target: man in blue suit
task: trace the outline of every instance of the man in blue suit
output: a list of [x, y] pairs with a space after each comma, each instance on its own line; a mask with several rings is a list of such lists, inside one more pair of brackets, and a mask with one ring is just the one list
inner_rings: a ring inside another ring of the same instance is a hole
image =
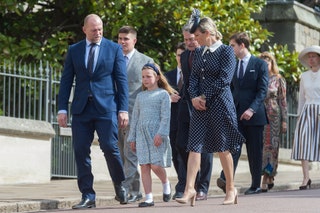
[[58, 100], [58, 122], [60, 127], [67, 127], [67, 115], [68, 103], [71, 90], [75, 77], [75, 84], [74, 95], [71, 108], [72, 116], [72, 138], [77, 168], [78, 187], [82, 194], [82, 198], [80, 203], [73, 206], [74, 209], [87, 208], [92, 208], [96, 206], [95, 201], [96, 196], [93, 186], [93, 175], [91, 169], [90, 147], [94, 137], [94, 131], [98, 134], [100, 147], [104, 154], [109, 172], [114, 185], [116, 195], [119, 199], [121, 204], [127, 204], [127, 199], [126, 192], [122, 184], [125, 179], [122, 162], [118, 146], [118, 125], [122, 128], [126, 127], [128, 123], [128, 84], [127, 80], [125, 59], [124, 59], [121, 46], [103, 37], [103, 23], [100, 17], [94, 14], [90, 14], [84, 20], [83, 31], [87, 38], [69, 47], [60, 84], [60, 88]]
[[[263, 135], [264, 125], [268, 123], [264, 102], [268, 88], [268, 68], [266, 62], [250, 54], [249, 50], [250, 40], [246, 33], [237, 33], [231, 36], [229, 43], [233, 48], [236, 56], [239, 59], [237, 65], [231, 86], [235, 105], [237, 113], [238, 125], [239, 131], [242, 133], [246, 140], [246, 146], [252, 183], [249, 189], [245, 191], [245, 195], [261, 193], [260, 183], [261, 181], [262, 155], [263, 147]], [[225, 193], [225, 179], [223, 172], [217, 180], [217, 184]], [[241, 153], [241, 146], [237, 154], [233, 154], [234, 169], [236, 169]]]

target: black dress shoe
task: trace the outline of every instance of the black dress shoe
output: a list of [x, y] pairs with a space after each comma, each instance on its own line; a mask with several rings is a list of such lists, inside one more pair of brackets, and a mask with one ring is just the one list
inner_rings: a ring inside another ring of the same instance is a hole
[[224, 193], [226, 193], [226, 184], [225, 180], [220, 177], [219, 177], [216, 182], [218, 187], [223, 190]]
[[196, 201], [207, 200], [207, 194], [201, 191], [197, 193], [196, 197]]
[[126, 190], [123, 186], [122, 184], [114, 184], [114, 187], [116, 195], [115, 199], [119, 201], [121, 205], [122, 204], [126, 204], [128, 203], [128, 199]]
[[141, 195], [143, 194], [139, 193], [135, 195], [130, 195], [132, 196], [128, 197], [128, 202], [131, 203], [141, 200], [143, 196]]
[[250, 188], [244, 192], [245, 195], [258, 194], [262, 192], [261, 188]]
[[171, 198], [171, 193], [169, 194], [163, 194], [163, 201], [165, 202], [169, 202]]
[[182, 198], [184, 193], [185, 192], [176, 192], [172, 197], [173, 200], [175, 200], [175, 198]]
[[154, 206], [154, 202], [152, 201], [151, 203], [145, 202], [138, 203], [140, 204], [137, 206], [142, 207], [150, 207]]
[[72, 209], [79, 209], [90, 208], [94, 208], [96, 207], [95, 200], [91, 200], [87, 198], [86, 199], [82, 199], [78, 204], [72, 206]]

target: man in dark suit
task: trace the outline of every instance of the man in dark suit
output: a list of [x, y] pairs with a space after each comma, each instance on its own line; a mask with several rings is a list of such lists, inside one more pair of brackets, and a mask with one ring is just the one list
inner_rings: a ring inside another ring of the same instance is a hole
[[[250, 188], [243, 194], [256, 194], [261, 192], [260, 184], [261, 180], [262, 157], [263, 145], [263, 135], [264, 125], [268, 123], [264, 102], [268, 88], [268, 68], [266, 62], [250, 54], [249, 50], [250, 40], [246, 33], [237, 33], [232, 35], [228, 44], [233, 47], [235, 54], [239, 60], [236, 68], [231, 87], [237, 112], [238, 124], [239, 131], [242, 133], [246, 140], [246, 147], [252, 181]], [[225, 179], [222, 171], [220, 178], [217, 179], [217, 185], [225, 191]], [[241, 153], [241, 146], [239, 152], [233, 155], [234, 165], [234, 169], [236, 169]]]
[[96, 206], [95, 201], [96, 196], [93, 186], [93, 175], [91, 169], [90, 147], [94, 137], [94, 131], [98, 134], [100, 147], [104, 154], [110, 175], [113, 182], [116, 194], [122, 205], [127, 203], [126, 191], [122, 184], [125, 178], [122, 162], [118, 146], [118, 125], [122, 128], [126, 127], [128, 123], [128, 86], [125, 63], [121, 46], [103, 37], [103, 24], [101, 18], [94, 14], [90, 14], [84, 20], [83, 31], [87, 38], [69, 47], [60, 84], [60, 88], [58, 100], [58, 122], [60, 127], [67, 127], [67, 112], [70, 93], [75, 77], [75, 86], [74, 95], [71, 108], [72, 116], [72, 137], [77, 169], [78, 186], [82, 196], [81, 202], [73, 206], [74, 209], [85, 208], [92, 208]]
[[[142, 91], [142, 68], [145, 64], [154, 62], [154, 60], [135, 49], [135, 45], [137, 41], [137, 31], [133, 27], [129, 26], [124, 26], [119, 29], [118, 34], [118, 42], [122, 47], [123, 54], [127, 61], [127, 71], [129, 90], [129, 121], [131, 118], [132, 112], [136, 97], [139, 92]], [[119, 140], [118, 142], [122, 159], [123, 160], [125, 176], [126, 176], [125, 180], [123, 183], [126, 190], [128, 194], [128, 202], [133, 202], [138, 201], [142, 198], [142, 194], [140, 190], [140, 175], [138, 171], [138, 161], [136, 153], [132, 151], [130, 145], [127, 141], [128, 133], [129, 135], [130, 125], [125, 128], [119, 128]]]
[[[188, 90], [189, 84], [189, 77], [191, 72], [193, 56], [193, 51], [200, 46], [196, 40], [194, 34], [189, 33], [190, 29], [189, 23], [183, 27], [182, 31], [187, 50], [182, 53], [180, 58], [181, 62], [181, 69], [183, 74], [183, 78], [184, 82], [183, 87], [181, 94], [181, 99], [179, 104], [178, 117], [178, 128], [176, 146], [184, 164], [183, 170], [183, 174], [186, 174], [187, 164], [188, 157], [188, 153], [186, 152], [186, 148], [188, 141], [189, 130], [191, 109], [192, 105], [190, 97]], [[196, 200], [206, 200], [211, 178], [212, 170], [213, 153], [201, 153], [201, 166], [197, 178], [195, 185], [197, 192]], [[186, 182], [185, 181], [186, 175], [181, 180], [181, 187], [175, 194], [175, 198], [182, 198]]]
[[[185, 186], [185, 182], [186, 174], [184, 169], [185, 165], [182, 161], [182, 159], [176, 147], [177, 134], [178, 126], [178, 118], [177, 114], [178, 114], [179, 101], [181, 97], [180, 94], [182, 91], [183, 82], [183, 78], [181, 69], [180, 56], [186, 50], [185, 44], [181, 42], [177, 44], [175, 57], [176, 56], [177, 67], [171, 71], [164, 73], [169, 83], [175, 90], [179, 92], [179, 94], [171, 94], [171, 108], [170, 131], [170, 140], [172, 152], [172, 159], [175, 170], [177, 174], [178, 181], [175, 187], [176, 192], [182, 192]], [[177, 193], [173, 196], [176, 197]]]

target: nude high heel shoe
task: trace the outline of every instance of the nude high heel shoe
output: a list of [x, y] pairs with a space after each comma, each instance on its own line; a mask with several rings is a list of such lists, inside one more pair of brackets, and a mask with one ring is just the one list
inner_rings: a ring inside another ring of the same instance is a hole
[[183, 204], [187, 204], [189, 201], [190, 199], [190, 205], [193, 207], [195, 205], [196, 193], [195, 191], [187, 194], [183, 194], [185, 195], [181, 198], [176, 198], [175, 200], [179, 203]]
[[237, 204], [238, 195], [237, 190], [238, 189], [234, 189], [234, 197], [232, 197], [229, 199], [225, 199], [223, 203], [223, 205], [226, 205]]

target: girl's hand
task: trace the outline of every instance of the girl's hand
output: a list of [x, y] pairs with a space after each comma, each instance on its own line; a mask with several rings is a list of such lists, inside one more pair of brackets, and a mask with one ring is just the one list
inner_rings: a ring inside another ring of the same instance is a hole
[[135, 152], [136, 152], [136, 142], [130, 142], [130, 146], [132, 151]]
[[154, 145], [157, 147], [161, 145], [162, 143], [162, 137], [161, 136], [157, 134], [156, 136], [155, 134], [154, 141]]

